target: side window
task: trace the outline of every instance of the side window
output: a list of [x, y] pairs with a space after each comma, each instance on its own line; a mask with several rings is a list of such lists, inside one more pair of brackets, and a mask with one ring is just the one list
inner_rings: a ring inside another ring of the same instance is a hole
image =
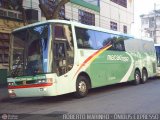
[[102, 32], [96, 31], [95, 34], [96, 38], [96, 42], [98, 49], [100, 49], [105, 46], [109, 43], [113, 46], [108, 50], [121, 51], [125, 51], [124, 41], [126, 38], [122, 36], [119, 36], [114, 34]]
[[80, 28], [76, 27], [75, 29], [76, 33], [77, 44], [78, 48], [91, 49], [100, 49], [107, 45], [107, 44], [111, 44], [113, 46], [108, 50], [121, 51], [125, 51], [124, 40], [129, 38], [126, 38], [128, 37], [113, 34], [105, 32], [97, 31], [88, 29]]
[[75, 29], [76, 33], [77, 44], [78, 48], [91, 49], [97, 49], [97, 47], [95, 43], [95, 38], [94, 31], [92, 30], [85, 29], [76, 27]]
[[107, 33], [96, 31], [95, 32], [96, 40], [97, 48], [100, 49], [107, 45], [110, 41], [111, 43], [111, 35]]
[[56, 25], [54, 31], [55, 29], [55, 38], [65, 38], [63, 26], [61, 25]]
[[125, 51], [124, 41], [126, 38], [122, 36], [117, 35], [113, 35], [111, 36], [112, 42], [112, 48], [110, 49], [117, 51]]

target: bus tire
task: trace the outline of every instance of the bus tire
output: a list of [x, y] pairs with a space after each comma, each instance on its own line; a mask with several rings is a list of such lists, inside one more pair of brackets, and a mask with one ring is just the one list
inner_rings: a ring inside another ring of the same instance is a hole
[[84, 76], [79, 76], [76, 82], [76, 88], [75, 97], [78, 98], [82, 98], [86, 96], [87, 96], [89, 88], [89, 83], [88, 79]]
[[136, 85], [140, 84], [141, 80], [141, 75], [139, 70], [135, 70], [134, 77], [134, 79], [133, 84]]
[[148, 73], [146, 69], [143, 69], [142, 72], [142, 77], [141, 82], [142, 84], [146, 83], [146, 82], [148, 79]]

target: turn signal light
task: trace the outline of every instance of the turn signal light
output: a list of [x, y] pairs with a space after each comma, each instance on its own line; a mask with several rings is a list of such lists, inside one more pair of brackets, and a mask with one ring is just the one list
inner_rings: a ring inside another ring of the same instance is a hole
[[53, 83], [53, 79], [51, 78], [47, 78], [47, 83]]

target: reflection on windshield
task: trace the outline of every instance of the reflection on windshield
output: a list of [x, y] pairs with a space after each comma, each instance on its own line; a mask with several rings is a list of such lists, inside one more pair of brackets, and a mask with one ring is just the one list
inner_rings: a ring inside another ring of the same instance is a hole
[[27, 74], [30, 74], [35, 73], [33, 74], [38, 73], [42, 73], [43, 72], [42, 67], [42, 63], [41, 56], [39, 40], [35, 40], [29, 45], [28, 49], [29, 47], [28, 52], [28, 59], [27, 70]]
[[41, 25], [43, 26], [38, 26], [30, 28], [23, 30], [18, 31], [13, 33], [14, 38], [13, 43], [13, 52], [12, 75], [14, 76], [31, 75], [43, 73], [49, 72], [51, 71], [47, 71], [48, 50], [49, 42], [49, 32], [48, 25]]

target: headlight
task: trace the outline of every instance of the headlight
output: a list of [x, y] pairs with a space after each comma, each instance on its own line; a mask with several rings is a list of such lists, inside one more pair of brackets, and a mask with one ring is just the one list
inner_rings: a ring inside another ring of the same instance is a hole
[[41, 84], [42, 83], [46, 83], [46, 80], [44, 79], [39, 79], [41, 80], [37, 80], [37, 83]]
[[14, 90], [8, 90], [9, 94], [15, 93], [14, 92]]
[[37, 83], [42, 83], [42, 81], [41, 80], [37, 80]]
[[53, 79], [51, 78], [47, 78], [47, 83], [53, 83]]
[[36, 84], [37, 82], [37, 84], [48, 83], [53, 83], [53, 79], [52, 78], [49, 78], [45, 79], [41, 79], [37, 80]]
[[40, 81], [42, 81], [42, 83], [46, 83], [46, 80], [45, 79]]
[[8, 86], [14, 86], [14, 82], [8, 82]]

